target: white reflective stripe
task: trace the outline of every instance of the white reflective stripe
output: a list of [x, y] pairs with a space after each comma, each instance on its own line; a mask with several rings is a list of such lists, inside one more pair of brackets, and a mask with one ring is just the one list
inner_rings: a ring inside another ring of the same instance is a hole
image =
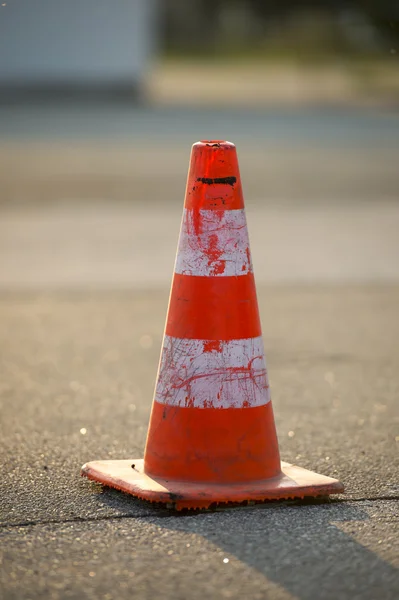
[[252, 267], [246, 219], [244, 210], [205, 210], [195, 211], [188, 209], [184, 209], [182, 225], [175, 268], [175, 273], [197, 276], [240, 276], [252, 271]]
[[262, 337], [225, 341], [213, 341], [175, 338], [165, 335], [155, 395], [156, 401], [163, 404], [185, 407], [212, 408], [240, 408], [260, 406], [269, 403], [270, 397]]

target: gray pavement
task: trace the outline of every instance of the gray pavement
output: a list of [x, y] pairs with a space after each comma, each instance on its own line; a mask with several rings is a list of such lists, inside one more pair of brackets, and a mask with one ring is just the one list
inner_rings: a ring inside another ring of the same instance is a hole
[[337, 598], [388, 599], [395, 598], [399, 591], [397, 570], [391, 564], [396, 559], [393, 527], [397, 518], [394, 502], [365, 502], [355, 504], [314, 506], [284, 506], [179, 517], [153, 514], [145, 517], [40, 525], [30, 527], [8, 528], [0, 533], [3, 543], [7, 543], [2, 566], [9, 582], [7, 597], [11, 599], [28, 598], [153, 598], [159, 596], [181, 599], [224, 598], [279, 599], [283, 600], [317, 598], [332, 600]]
[[[250, 597], [277, 596], [276, 584], [295, 597], [312, 598], [317, 588], [328, 590], [318, 597], [335, 597], [334, 578], [341, 598], [374, 598], [377, 585], [383, 598], [394, 598], [399, 572], [393, 569], [397, 562], [397, 409], [399, 360], [397, 351], [399, 286], [260, 287], [259, 295], [282, 458], [342, 480], [348, 490], [340, 504], [314, 506], [281, 513], [282, 508], [252, 509], [237, 513], [230, 527], [219, 513], [214, 514], [197, 550], [205, 555], [190, 576], [185, 546], [192, 541], [191, 525], [197, 521], [175, 516], [170, 521], [169, 539], [159, 542], [166, 512], [116, 492], [103, 489], [78, 477], [80, 464], [92, 458], [133, 458], [142, 456], [168, 292], [38, 294], [3, 294], [0, 303], [1, 339], [7, 339], [2, 362], [2, 412], [1, 433], [4, 471], [0, 496], [5, 597], [95, 597], [100, 588], [111, 597], [124, 597], [118, 584], [126, 583], [126, 593], [149, 598], [154, 591], [153, 570], [158, 573], [167, 597], [195, 597], [212, 592], [211, 597], [222, 598], [226, 588], [234, 599], [245, 592]], [[211, 557], [221, 551], [241, 562], [238, 571], [226, 573], [225, 564]], [[378, 525], [362, 525], [369, 518], [361, 506], [371, 506]], [[93, 570], [99, 579], [83, 585], [84, 578]], [[301, 572], [296, 560], [300, 554], [308, 566]], [[338, 531], [332, 521], [345, 521], [344, 533]], [[138, 589], [129, 570], [140, 573]], [[137, 533], [125, 544], [123, 540], [133, 530]], [[159, 515], [161, 530], [153, 528]], [[214, 546], [209, 550], [206, 540], [208, 535]], [[119, 568], [121, 575], [117, 585], [114, 581]], [[260, 570], [253, 581], [248, 574]], [[368, 535], [365, 551], [362, 535]], [[195, 577], [195, 590], [189, 583]], [[279, 515], [286, 515], [282, 526]]]
[[[287, 135], [283, 118], [277, 120], [271, 139], [259, 115], [243, 116], [258, 132], [257, 143], [243, 135], [239, 146], [261, 314], [282, 459], [340, 479], [346, 486], [346, 494], [331, 502], [289, 503], [178, 515], [79, 478], [82, 463], [96, 458], [134, 458], [142, 456], [165, 317], [187, 166], [188, 121], [158, 115], [165, 132], [147, 144], [153, 126], [135, 116], [142, 142], [116, 139], [120, 113], [102, 109], [108, 118], [109, 137], [106, 150], [93, 138], [105, 136], [98, 119], [87, 140], [68, 129], [68, 111], [51, 111], [60, 128], [48, 127], [38, 141], [37, 116], [27, 115], [25, 127], [4, 109], [0, 113], [1, 144], [0, 199], [0, 452], [2, 468], [0, 487], [0, 597], [6, 599], [63, 598], [183, 598], [396, 599], [399, 593], [398, 506], [399, 286], [399, 255], [395, 118], [386, 127], [383, 115], [341, 115], [346, 127], [330, 128], [329, 119], [339, 123], [335, 115], [314, 115], [291, 116], [301, 134]], [[243, 125], [211, 112], [236, 134]], [[169, 144], [175, 121], [181, 128]], [[303, 136], [305, 152], [298, 151]], [[199, 125], [203, 112], [194, 115]]]

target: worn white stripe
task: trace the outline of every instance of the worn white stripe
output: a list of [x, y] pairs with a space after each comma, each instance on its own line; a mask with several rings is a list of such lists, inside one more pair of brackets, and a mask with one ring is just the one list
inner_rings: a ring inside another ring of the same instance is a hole
[[165, 335], [155, 395], [156, 401], [164, 404], [185, 407], [212, 408], [239, 408], [260, 406], [270, 402], [269, 388], [262, 337], [225, 341], [213, 341], [175, 338]]
[[194, 211], [186, 208], [184, 211], [179, 243], [175, 269], [175, 273], [197, 276], [240, 276], [252, 271], [252, 266], [246, 220], [245, 210], [206, 210]]

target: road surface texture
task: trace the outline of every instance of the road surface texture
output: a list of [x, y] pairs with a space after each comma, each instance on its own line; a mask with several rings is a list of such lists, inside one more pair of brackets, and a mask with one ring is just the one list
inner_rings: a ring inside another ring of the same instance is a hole
[[[344, 111], [260, 112], [103, 107], [2, 107], [0, 114], [0, 444], [2, 471], [0, 486], [0, 597], [6, 599], [182, 599], [330, 599], [395, 600], [399, 595], [398, 547], [399, 245], [398, 167], [399, 121], [397, 115]], [[282, 459], [342, 480], [347, 493], [330, 502], [276, 503], [260, 506], [177, 514], [79, 478], [80, 466], [89, 459], [142, 457], [172, 274], [191, 142], [209, 137], [231, 139], [238, 147], [278, 435]]]

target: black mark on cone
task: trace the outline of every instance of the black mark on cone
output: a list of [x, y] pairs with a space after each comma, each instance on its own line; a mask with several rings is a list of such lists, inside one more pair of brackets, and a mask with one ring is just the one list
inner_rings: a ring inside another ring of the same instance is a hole
[[236, 177], [232, 176], [228, 176], [230, 177], [214, 178], [207, 178], [205, 177], [201, 178], [197, 178], [197, 181], [210, 185], [213, 184], [225, 184], [233, 186], [236, 182]]

